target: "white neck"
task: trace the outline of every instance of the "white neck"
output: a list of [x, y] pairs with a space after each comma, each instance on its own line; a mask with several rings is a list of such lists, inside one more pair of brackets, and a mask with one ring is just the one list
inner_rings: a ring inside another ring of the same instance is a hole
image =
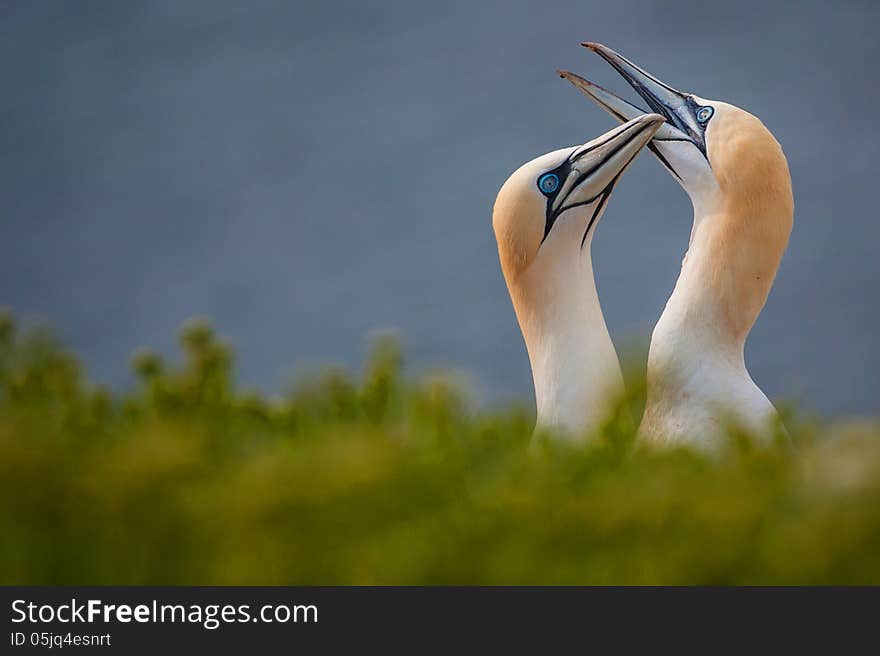
[[591, 236], [581, 250], [579, 240], [567, 240], [576, 247], [561, 249], [551, 257], [546, 257], [524, 276], [519, 293], [528, 295], [530, 302], [515, 302], [532, 369], [538, 416], [538, 428], [550, 429], [570, 437], [579, 437], [597, 428], [608, 415], [612, 401], [623, 391], [623, 381], [617, 356], [603, 317], [594, 281], [590, 251]]
[[718, 268], [717, 255], [710, 246], [713, 227], [710, 222], [721, 220], [705, 209], [710, 204], [694, 201], [694, 220], [688, 252], [685, 256], [679, 278], [652, 335], [647, 370], [648, 400], [640, 432], [651, 440], [695, 443], [699, 446], [713, 443], [729, 421], [760, 434], [767, 428], [767, 419], [775, 414], [773, 407], [751, 378], [745, 366], [744, 347], [748, 331], [738, 334], [729, 327], [717, 290], [710, 284], [712, 270]]

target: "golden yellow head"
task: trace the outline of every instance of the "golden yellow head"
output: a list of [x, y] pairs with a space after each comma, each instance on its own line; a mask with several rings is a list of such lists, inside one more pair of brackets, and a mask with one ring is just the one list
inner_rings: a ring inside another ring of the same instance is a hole
[[711, 200], [707, 199], [704, 219], [695, 228], [689, 257], [700, 258], [694, 265], [702, 268], [702, 274], [717, 299], [724, 323], [735, 338], [744, 340], [765, 303], [788, 242], [793, 223], [794, 203], [790, 176], [786, 159], [778, 142], [760, 120], [743, 110], [725, 103], [714, 102], [715, 114], [706, 132], [707, 155], [718, 189]]
[[718, 186], [718, 210], [749, 221], [753, 229], [765, 232], [776, 241], [783, 232], [786, 240], [792, 224], [794, 203], [790, 175], [786, 159], [779, 143], [759, 119], [748, 112], [727, 103], [711, 102], [715, 112], [706, 129], [707, 158]]
[[589, 247], [597, 223], [616, 184], [622, 173], [663, 122], [663, 118], [655, 113], [637, 117], [585, 144], [548, 153], [525, 164], [512, 174], [499, 191], [493, 210], [493, 225], [504, 275], [509, 283], [539, 260], [551, 268], [560, 264], [551, 261], [576, 257]]
[[496, 238], [501, 265], [505, 278], [510, 278], [527, 269], [534, 259], [544, 238], [547, 198], [538, 191], [537, 180], [542, 174], [554, 169], [571, 154], [574, 148], [566, 148], [545, 155], [523, 165], [508, 178], [497, 195], [493, 210], [493, 227]]
[[[585, 43], [584, 45], [598, 54], [614, 67], [653, 110], [664, 116], [666, 122], [657, 132], [649, 146], [660, 161], [688, 193], [698, 211], [711, 211], [718, 190], [721, 186], [725, 195], [738, 197], [737, 203], [784, 203], [791, 198], [790, 180], [786, 161], [779, 145], [760, 120], [743, 110], [726, 103], [704, 99], [694, 94], [677, 91], [621, 55], [601, 44]], [[619, 121], [623, 122], [643, 111], [609, 91], [573, 73], [560, 71], [560, 75], [571, 82], [588, 97]], [[770, 198], [776, 192], [787, 198]]]
[[[780, 145], [759, 119], [738, 107], [676, 90], [645, 71], [629, 60], [601, 44], [584, 43], [614, 67], [651, 108], [664, 116], [665, 122], [648, 146], [669, 172], [689, 194], [695, 210], [695, 219], [684, 277], [694, 281], [693, 296], [705, 295], [723, 314], [724, 325], [738, 337], [745, 337], [764, 303], [788, 241], [793, 221], [793, 197], [788, 166]], [[642, 111], [609, 91], [573, 73], [559, 73], [620, 122]]]

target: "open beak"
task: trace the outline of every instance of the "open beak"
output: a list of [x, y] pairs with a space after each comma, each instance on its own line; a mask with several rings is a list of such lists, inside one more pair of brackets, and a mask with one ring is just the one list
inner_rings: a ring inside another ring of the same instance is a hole
[[[704, 131], [695, 118], [695, 108], [699, 106], [690, 95], [679, 91], [659, 80], [635, 64], [611, 49], [597, 43], [581, 44], [603, 57], [633, 88], [653, 111], [665, 117], [666, 123], [658, 132], [649, 148], [671, 172], [676, 173], [656, 147], [656, 142], [671, 141], [690, 141], [705, 155]], [[626, 101], [600, 86], [573, 73], [559, 70], [559, 75], [569, 81], [604, 110], [622, 122], [644, 113], [642, 109]]]
[[[559, 70], [560, 77], [566, 79], [603, 109], [622, 123], [644, 114], [645, 110], [623, 99], [604, 88], [572, 72]], [[681, 132], [672, 127], [668, 122], [656, 132], [655, 139], [672, 138], [681, 138]], [[667, 120], [664, 112], [660, 114]]]

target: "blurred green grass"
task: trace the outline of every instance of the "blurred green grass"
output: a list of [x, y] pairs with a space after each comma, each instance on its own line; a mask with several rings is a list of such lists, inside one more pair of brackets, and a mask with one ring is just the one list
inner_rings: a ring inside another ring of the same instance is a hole
[[544, 442], [529, 447], [533, 418], [522, 406], [475, 412], [465, 393], [448, 376], [404, 377], [400, 350], [392, 339], [378, 339], [360, 376], [336, 369], [305, 377], [289, 393], [274, 399], [235, 387], [232, 352], [203, 321], [187, 322], [180, 334], [183, 362], [173, 367], [146, 350], [132, 358], [138, 385], [117, 396], [90, 384], [77, 361], [42, 330], [17, 331], [11, 315], [0, 316], [0, 584], [880, 584], [880, 428], [871, 421], [829, 425], [786, 418], [796, 448], [754, 449], [745, 435], [733, 435], [725, 457], [712, 461], [686, 450], [649, 452], [633, 449], [633, 415], [639, 416], [640, 390], [627, 399], [586, 447]]

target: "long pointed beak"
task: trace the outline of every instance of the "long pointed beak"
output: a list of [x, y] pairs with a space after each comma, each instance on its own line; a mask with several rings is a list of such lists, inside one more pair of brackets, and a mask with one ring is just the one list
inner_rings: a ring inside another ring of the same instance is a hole
[[[562, 70], [558, 70], [559, 77], [567, 80], [603, 109], [622, 123], [644, 114], [645, 110], [621, 98], [610, 91], [574, 73]], [[657, 132], [654, 138], [658, 140], [682, 138], [680, 131], [676, 130], [667, 121]], [[665, 120], [667, 115], [661, 114]]]
[[563, 181], [558, 190], [548, 197], [544, 238], [546, 239], [557, 218], [569, 209], [595, 203], [592, 215], [583, 234], [581, 242], [582, 247], [591, 228], [602, 211], [618, 180], [640, 151], [650, 140], [664, 121], [664, 117], [656, 114], [641, 114], [593, 140], [574, 149], [567, 159], [553, 171]]
[[634, 118], [576, 149], [569, 157], [567, 164], [569, 170], [552, 209], [560, 211], [574, 190], [582, 186], [592, 189], [595, 195], [586, 202], [594, 200], [597, 196], [610, 191], [621, 175], [644, 146], [649, 142], [663, 122], [663, 116], [655, 114], [640, 114]]
[[[596, 43], [586, 42], [581, 45], [597, 53], [611, 65], [635, 90], [653, 111], [663, 116], [668, 124], [655, 135], [655, 141], [680, 141], [685, 139], [691, 142], [705, 154], [705, 146], [703, 130], [694, 117], [695, 102], [690, 95], [674, 89], [610, 48]], [[626, 120], [642, 110], [605, 89], [572, 73], [560, 71], [560, 76], [568, 80], [606, 111], [619, 120]], [[658, 154], [656, 150], [652, 148], [653, 153]]]
[[597, 43], [587, 42], [580, 44], [597, 53], [611, 65], [624, 78], [655, 112], [665, 116], [667, 120], [674, 123], [675, 109], [683, 103], [686, 99], [682, 93], [654, 77], [646, 71], [613, 50]]
[[[568, 71], [559, 70], [558, 74], [563, 78], [569, 81], [585, 95], [622, 123], [642, 115], [645, 111], [604, 88], [578, 75]], [[681, 180], [678, 173], [654, 143], [660, 141], [679, 141], [689, 137], [666, 121], [657, 131], [652, 140], [646, 146], [672, 175]]]

